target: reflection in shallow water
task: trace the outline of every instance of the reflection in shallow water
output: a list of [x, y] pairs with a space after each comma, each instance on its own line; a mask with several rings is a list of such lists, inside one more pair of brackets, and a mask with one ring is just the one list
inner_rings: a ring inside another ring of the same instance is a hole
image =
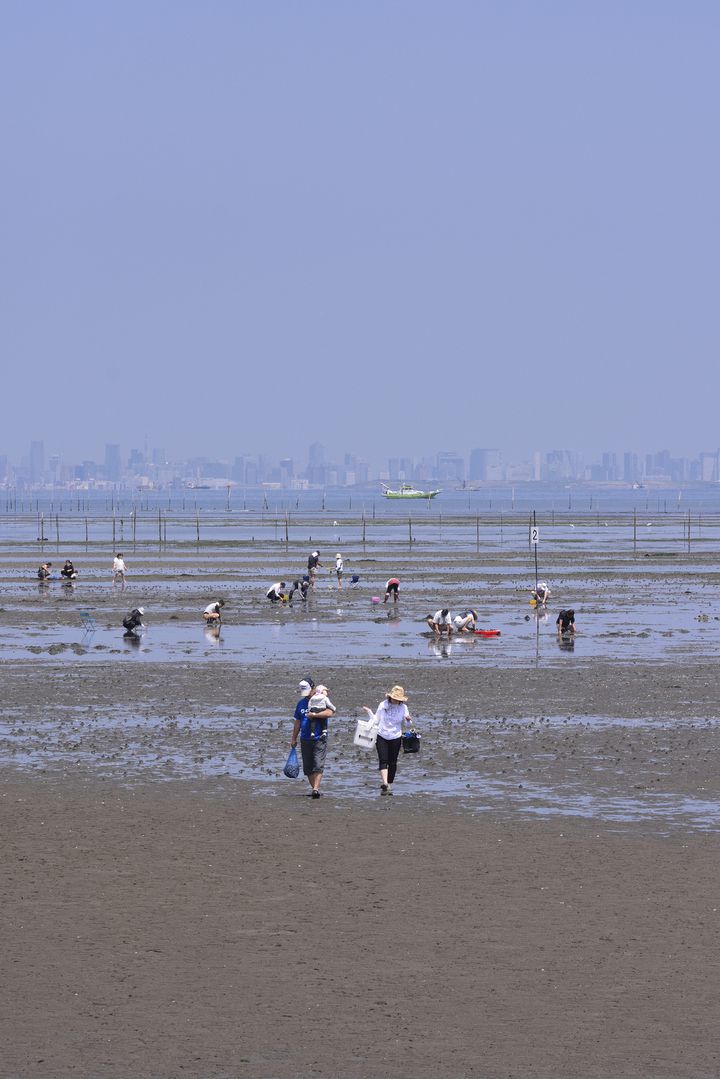
[[[699, 621], [695, 610], [682, 617], [676, 612], [670, 619], [658, 611], [655, 623], [644, 623], [640, 611], [631, 629], [618, 628], [616, 614], [599, 612], [585, 623], [575, 658], [573, 638], [568, 645], [557, 638], [554, 626], [526, 620], [523, 613], [485, 619], [485, 624], [501, 629], [500, 637], [454, 636], [450, 641], [429, 637], [421, 619], [368, 615], [366, 611], [344, 611], [340, 617], [333, 608], [312, 615], [297, 611], [268, 611], [266, 619], [242, 624], [222, 623], [222, 654], [239, 663], [255, 663], [276, 658], [280, 653], [290, 661], [303, 665], [309, 649], [322, 654], [325, 662], [368, 663], [380, 656], [391, 659], [442, 660], [476, 666], [517, 667], [529, 665], [548, 667], [561, 663], [619, 659], [623, 660], [680, 661], [700, 648], [706, 653], [720, 649], [720, 621]], [[27, 659], [30, 647], [38, 660], [54, 653], [59, 661], [72, 649], [74, 662], [107, 659], [107, 651], [118, 648], [117, 630], [100, 622], [90, 641], [80, 608], [72, 624], [42, 623], [37, 616], [30, 627], [24, 613], [17, 612], [26, 631], [18, 636], [18, 622], [0, 627], [0, 660]], [[151, 634], [140, 657], [155, 662], [205, 662], [211, 639], [200, 639], [194, 620], [164, 619], [162, 610], [156, 605]]]
[[438, 658], [449, 658], [452, 652], [452, 643], [450, 639], [443, 637], [433, 638], [428, 641], [428, 649], [431, 654]]

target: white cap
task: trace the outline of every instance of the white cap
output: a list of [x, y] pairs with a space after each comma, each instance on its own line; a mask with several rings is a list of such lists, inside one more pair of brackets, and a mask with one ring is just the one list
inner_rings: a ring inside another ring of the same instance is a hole
[[145, 611], [143, 607], [139, 607], [137, 610], [140, 615], [144, 615]]

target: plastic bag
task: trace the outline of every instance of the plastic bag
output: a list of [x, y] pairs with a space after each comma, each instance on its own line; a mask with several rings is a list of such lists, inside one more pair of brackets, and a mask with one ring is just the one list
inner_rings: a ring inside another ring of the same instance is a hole
[[376, 742], [379, 724], [376, 716], [370, 713], [367, 719], [362, 718], [358, 720], [354, 737], [354, 744], [364, 749], [370, 749], [374, 747]]
[[293, 779], [298, 778], [300, 771], [300, 765], [296, 748], [292, 746], [283, 770], [283, 774], [288, 777]]

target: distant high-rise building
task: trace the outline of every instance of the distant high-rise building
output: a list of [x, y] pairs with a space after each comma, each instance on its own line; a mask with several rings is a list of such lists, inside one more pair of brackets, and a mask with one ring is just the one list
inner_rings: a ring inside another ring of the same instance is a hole
[[280, 481], [283, 486], [290, 486], [294, 478], [294, 463], [292, 458], [282, 458], [279, 463], [279, 471]]
[[122, 466], [120, 448], [119, 444], [106, 444], [105, 449], [105, 476], [108, 481], [116, 483], [120, 481], [122, 470]]
[[325, 450], [323, 445], [317, 442], [315, 442], [309, 446], [308, 455], [308, 464], [313, 467], [323, 466], [325, 463]]
[[720, 450], [713, 453], [704, 452], [700, 454], [700, 480], [707, 482], [717, 482], [720, 478], [719, 464], [720, 462]]
[[145, 466], [145, 454], [140, 450], [135, 448], [130, 451], [128, 462], [128, 468], [131, 473], [141, 473]]
[[552, 450], [546, 454], [546, 461], [542, 476], [543, 480], [550, 481], [573, 479], [579, 477], [582, 472], [581, 457], [573, 450]]
[[619, 471], [617, 461], [617, 457], [615, 453], [608, 451], [603, 453], [602, 458], [602, 479], [613, 482], [619, 479]]
[[57, 483], [60, 478], [60, 464], [61, 460], [59, 454], [54, 454], [49, 457], [48, 465], [49, 475], [52, 483]]
[[462, 482], [465, 478], [465, 461], [463, 457], [454, 452], [442, 451], [437, 454], [437, 477], [439, 481], [446, 482]]
[[502, 458], [501, 451], [497, 449], [486, 449], [478, 448], [472, 450], [470, 457], [469, 480], [478, 481], [500, 482], [502, 478]]
[[310, 484], [318, 485], [322, 485], [326, 483], [325, 450], [323, 445], [317, 442], [310, 445], [308, 455], [307, 479]]
[[44, 445], [43, 441], [31, 441], [30, 447], [29, 470], [30, 480], [31, 484], [38, 484], [43, 482], [44, 476]]
[[642, 478], [642, 472], [640, 460], [638, 454], [630, 451], [626, 451], [623, 456], [623, 478], [626, 483], [639, 483]]

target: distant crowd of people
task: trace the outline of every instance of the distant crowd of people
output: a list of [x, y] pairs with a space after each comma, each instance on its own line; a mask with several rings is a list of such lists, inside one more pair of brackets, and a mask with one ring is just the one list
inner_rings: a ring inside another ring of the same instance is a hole
[[[306, 573], [292, 581], [289, 587], [284, 580], [275, 581], [266, 592], [266, 598], [272, 604], [292, 604], [295, 597], [305, 604], [310, 593], [316, 589], [318, 572], [322, 565], [319, 550], [312, 550], [308, 556]], [[453, 616], [447, 606], [424, 618], [434, 638], [451, 638], [453, 634], [489, 633], [478, 629], [478, 615], [476, 609], [468, 608]], [[558, 637], [561, 641], [570, 642], [576, 633], [575, 609], [563, 608], [559, 612], [555, 623]], [[208, 604], [201, 614], [208, 629], [218, 637], [225, 600], [217, 599]], [[552, 592], [546, 581], [538, 581], [530, 593], [530, 604], [539, 612], [545, 612]], [[122, 620], [126, 633], [136, 636], [143, 623], [144, 608], [136, 607]], [[112, 564], [112, 582], [125, 587], [127, 568], [122, 552], [116, 552]], [[383, 603], [391, 600], [396, 605], [399, 599], [400, 580], [396, 575], [386, 580]], [[78, 574], [72, 561], [68, 558], [60, 571], [59, 578], [64, 584], [77, 580]], [[343, 588], [344, 564], [343, 555], [339, 551], [335, 556], [334, 571], [338, 590]], [[52, 562], [47, 561], [38, 566], [37, 576], [42, 586], [53, 579]], [[359, 575], [352, 575], [351, 584], [359, 582]], [[372, 603], [380, 602], [378, 597], [373, 597]]]

